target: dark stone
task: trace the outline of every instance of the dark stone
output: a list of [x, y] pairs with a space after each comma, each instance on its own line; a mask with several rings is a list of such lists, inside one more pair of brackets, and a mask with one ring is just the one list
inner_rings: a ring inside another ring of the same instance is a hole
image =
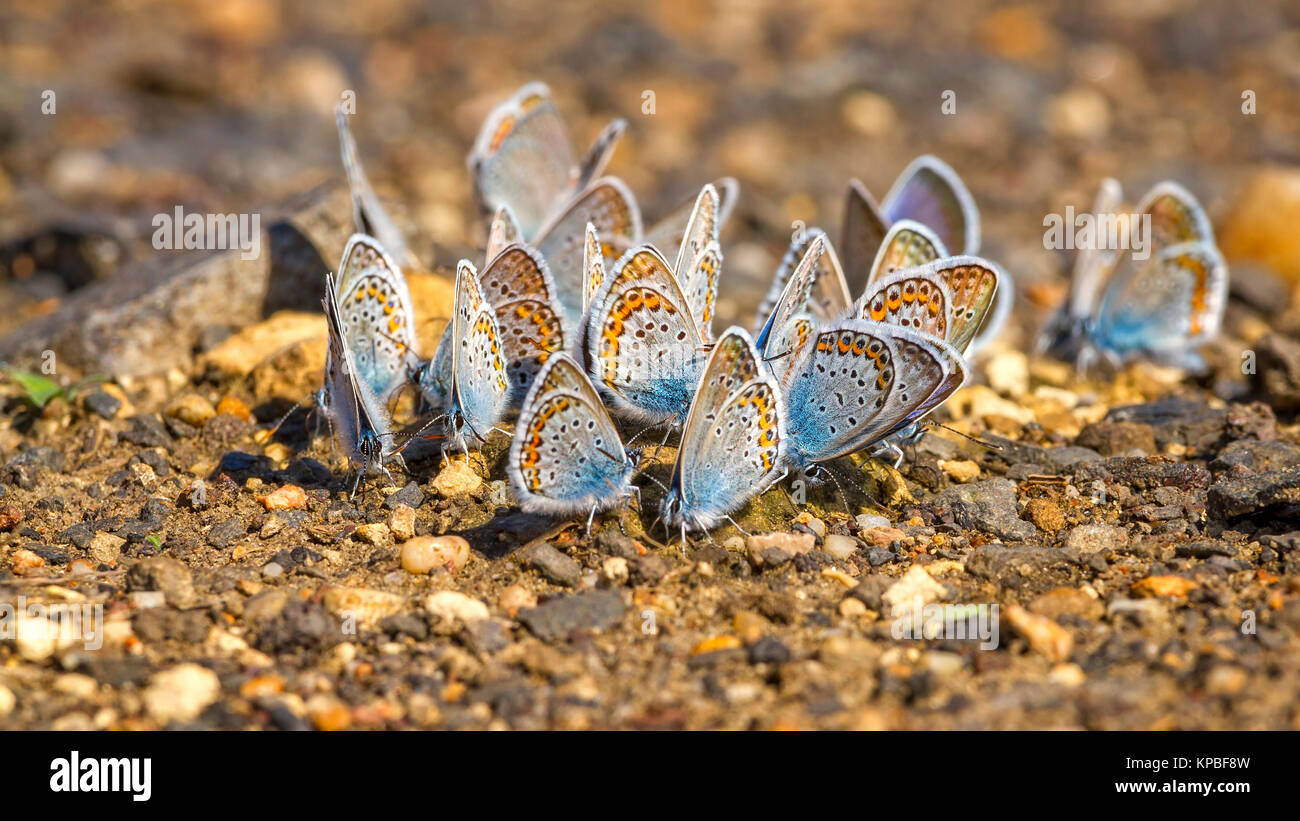
[[792, 659], [792, 654], [789, 648], [777, 638], [772, 636], [764, 636], [748, 648], [747, 658], [751, 664], [769, 663], [776, 664], [786, 664]]
[[1261, 338], [1255, 345], [1257, 373], [1256, 381], [1260, 388], [1261, 397], [1276, 411], [1290, 413], [1300, 410], [1300, 341], [1285, 335], [1274, 333]]
[[1112, 409], [1105, 420], [1118, 423], [1134, 423], [1149, 427], [1153, 433], [1156, 447], [1147, 451], [1148, 453], [1162, 450], [1171, 443], [1183, 444], [1199, 452], [1213, 449], [1223, 435], [1227, 414], [1225, 410], [1212, 408], [1204, 403], [1176, 397], [1168, 397], [1159, 400], [1139, 405], [1124, 406]]
[[282, 653], [300, 649], [311, 650], [323, 650], [338, 644], [343, 636], [341, 623], [320, 604], [312, 601], [295, 601], [283, 607], [257, 635], [257, 647], [267, 653]]
[[1074, 472], [1076, 483], [1103, 480], [1131, 488], [1139, 492], [1166, 485], [1188, 490], [1202, 490], [1208, 487], [1210, 482], [1210, 473], [1204, 466], [1191, 463], [1176, 462], [1164, 456], [1144, 457], [1118, 457], [1078, 466]]
[[967, 559], [966, 570], [973, 575], [1000, 582], [1012, 576], [1030, 576], [1035, 575], [1055, 565], [1065, 564], [1070, 560], [1067, 552], [1057, 549], [1038, 546], [989, 544], [976, 548]]
[[385, 634], [396, 637], [409, 636], [417, 640], [424, 640], [428, 635], [428, 626], [424, 620], [411, 613], [390, 615], [379, 622], [379, 627]]
[[634, 558], [629, 563], [630, 577], [633, 584], [648, 585], [654, 585], [669, 572], [669, 567], [663, 559], [654, 555]]
[[1254, 474], [1236, 478], [1222, 478], [1210, 487], [1207, 499], [1207, 510], [1212, 519], [1227, 520], [1263, 512], [1271, 508], [1281, 508], [1300, 504], [1300, 465], [1289, 469]]
[[174, 607], [188, 607], [192, 602], [194, 595], [191, 571], [186, 565], [172, 558], [159, 556], [141, 560], [131, 567], [126, 576], [127, 590], [132, 591], [160, 591], [164, 593], [167, 603]]
[[219, 549], [227, 547], [247, 534], [247, 526], [243, 519], [236, 517], [231, 517], [212, 526], [206, 536], [207, 543], [213, 547]]
[[107, 420], [114, 419], [122, 406], [121, 400], [102, 390], [96, 389], [87, 394], [84, 399], [84, 404], [90, 411]]
[[156, 414], [138, 414], [130, 418], [131, 426], [128, 430], [119, 434], [119, 439], [143, 447], [155, 447], [170, 451], [175, 444], [160, 416]]
[[464, 638], [468, 646], [475, 652], [489, 654], [499, 652], [508, 646], [510, 639], [505, 626], [499, 621], [495, 619], [483, 619], [475, 622], [466, 629]]
[[576, 631], [605, 630], [617, 625], [622, 619], [625, 608], [621, 594], [615, 590], [596, 590], [588, 592], [556, 597], [534, 608], [519, 611], [518, 618], [533, 634], [547, 641], [557, 641]]
[[26, 546], [28, 550], [43, 558], [48, 565], [55, 566], [62, 566], [67, 564], [72, 558], [66, 551], [53, 547], [37, 544], [30, 544]]
[[1134, 450], [1148, 455], [1157, 451], [1156, 441], [1152, 428], [1148, 425], [1131, 422], [1119, 422], [1103, 420], [1086, 426], [1076, 439], [1076, 445], [1092, 449], [1105, 456], [1130, 455]]
[[1086, 447], [1074, 446], [1062, 446], [1046, 449], [1046, 456], [1054, 467], [1058, 469], [1064, 469], [1091, 462], [1100, 461], [1103, 457], [1096, 451]]
[[558, 550], [548, 542], [543, 542], [521, 554], [521, 559], [529, 566], [537, 570], [546, 578], [555, 584], [567, 587], [575, 587], [581, 579], [581, 568], [576, 561]]
[[1283, 469], [1300, 464], [1300, 445], [1284, 441], [1264, 441], [1238, 440], [1223, 448], [1209, 466], [1215, 475], [1236, 469], [1257, 473]]
[[59, 539], [72, 544], [81, 550], [87, 550], [97, 531], [91, 522], [83, 522], [66, 529], [60, 534]]
[[638, 550], [636, 542], [622, 533], [607, 530], [599, 534], [597, 541], [597, 545], [602, 552], [610, 555], [626, 559], [630, 561], [638, 558], [642, 555], [642, 551]]
[[1175, 556], [1183, 558], [1196, 558], [1205, 559], [1215, 556], [1234, 557], [1238, 554], [1236, 548], [1226, 543], [1202, 541], [1175, 546]]
[[400, 504], [404, 504], [414, 509], [418, 509], [423, 503], [425, 496], [417, 482], [410, 482], [386, 499], [384, 505], [391, 510]]
[[991, 478], [964, 485], [951, 487], [935, 498], [934, 506], [940, 511], [949, 510], [953, 520], [965, 528], [979, 530], [990, 533], [1006, 541], [1025, 541], [1038, 536], [1038, 530], [1034, 525], [1019, 518], [1017, 508], [1017, 488], [1013, 481], [1003, 478]]
[[197, 644], [203, 642], [207, 637], [211, 628], [211, 622], [205, 610], [179, 610], [169, 607], [153, 607], [137, 612], [132, 621], [133, 631], [144, 641], [150, 643], [171, 640]]

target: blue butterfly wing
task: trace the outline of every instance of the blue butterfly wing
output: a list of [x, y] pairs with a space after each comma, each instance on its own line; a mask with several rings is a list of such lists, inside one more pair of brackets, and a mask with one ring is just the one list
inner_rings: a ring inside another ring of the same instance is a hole
[[705, 343], [675, 276], [660, 253], [652, 247], [643, 246], [630, 251], [619, 260], [590, 308], [587, 329], [588, 372], [618, 413], [652, 424], [686, 416], [704, 359], [699, 349]]
[[925, 415], [954, 392], [966, 380], [964, 361], [947, 343], [908, 329], [868, 320], [845, 320], [824, 326], [797, 369], [786, 377], [787, 424], [790, 442], [789, 457], [798, 469], [861, 450]]
[[1145, 353], [1165, 353], [1177, 355], [1207, 341], [1217, 334], [1226, 302], [1228, 278], [1227, 266], [1217, 248], [1204, 240], [1172, 245], [1143, 263], [1130, 266], [1118, 271], [1105, 289], [1092, 338], [1098, 346], [1122, 359]]
[[635, 467], [626, 454], [617, 431], [589, 379], [568, 355], [558, 354], [547, 361], [530, 390], [520, 414], [510, 448], [508, 474], [523, 511], [558, 514], [582, 513], [612, 507], [627, 495]]
[[384, 402], [406, 382], [412, 362], [417, 361], [412, 301], [402, 272], [374, 238], [354, 233], [345, 248], [337, 285], [337, 306], [344, 336], [355, 366], [354, 375]]
[[965, 185], [953, 169], [937, 157], [926, 154], [913, 161], [902, 173], [883, 201], [882, 210], [888, 224], [904, 219], [914, 220], [931, 228], [950, 251], [965, 254], [978, 254], [980, 242], [980, 224], [978, 212], [973, 199]]
[[720, 337], [707, 362], [684, 428], [663, 513], [671, 524], [706, 530], [713, 528], [721, 518], [765, 490], [782, 475], [782, 449], [785, 438], [785, 416], [779, 387], [763, 366], [746, 331], [733, 326]]

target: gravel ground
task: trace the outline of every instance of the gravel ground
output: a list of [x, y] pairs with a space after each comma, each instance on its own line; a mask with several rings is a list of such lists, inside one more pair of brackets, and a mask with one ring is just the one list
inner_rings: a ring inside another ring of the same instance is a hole
[[[939, 153], [966, 177], [982, 210], [985, 247], [1022, 285], [1011, 326], [939, 417], [994, 448], [936, 429], [909, 451], [900, 474], [864, 460], [838, 465], [839, 481], [795, 504], [787, 487], [768, 491], [730, 525], [682, 547], [633, 511], [586, 524], [526, 516], [509, 502], [497, 438], [469, 463], [412, 448], [409, 473], [348, 498], [341, 464], [302, 409], [270, 436], [271, 425], [319, 384], [324, 341], [320, 314], [285, 312], [205, 329], [164, 372], [124, 374], [61, 363], [55, 378], [69, 390], [37, 408], [12, 380], [0, 385], [0, 628], [0, 717], [0, 728], [879, 728], [1300, 729], [1300, 310], [1291, 295], [1300, 275], [1300, 17], [1285, 3], [1255, 3], [1248, 17], [1213, 4], [1109, 3], [1087, 18], [1067, 3], [1008, 7], [906, 5], [888, 14], [829, 3], [798, 11], [777, 4], [665, 5], [632, 12], [574, 3], [548, 13], [509, 6], [356, 9], [245, 0], [166, 13], [141, 4], [1, 10], [0, 276], [6, 351], [81, 295], [127, 277], [139, 263], [181, 267], [189, 258], [149, 248], [149, 216], [182, 203], [192, 211], [266, 210], [339, 177], [331, 111], [342, 87], [358, 90], [357, 130], [372, 174], [430, 271], [412, 275], [423, 317], [445, 316], [447, 265], [481, 254], [462, 158], [486, 108], [529, 77], [549, 81], [581, 141], [613, 115], [631, 121], [610, 171], [626, 178], [652, 215], [723, 172], [740, 177], [743, 199], [725, 235], [720, 321], [748, 322], [796, 220], [837, 230], [845, 180], [857, 175], [879, 194], [918, 150]], [[1118, 373], [1087, 373], [1026, 353], [1046, 310], [1063, 297], [1070, 254], [1042, 249], [1042, 215], [1086, 204], [1101, 175], [1119, 176], [1133, 196], [1161, 177], [1178, 178], [1205, 201], [1233, 270], [1233, 299], [1202, 378], [1139, 363]], [[894, 608], [920, 601], [998, 629], [968, 638], [902, 636]], [[35, 628], [53, 613], [101, 615], [98, 649]], [[58, 90], [58, 114], [39, 113], [44, 88]], [[314, 201], [344, 224], [349, 215], [329, 196]], [[1241, 113], [1243, 88], [1257, 92], [1258, 114]], [[940, 113], [943, 90], [956, 90], [957, 115]], [[672, 442], [649, 471], [665, 481]], [[640, 114], [644, 90], [655, 91], [656, 114]], [[342, 251], [330, 241], [314, 249], [330, 262]], [[642, 481], [648, 511], [658, 490]]]

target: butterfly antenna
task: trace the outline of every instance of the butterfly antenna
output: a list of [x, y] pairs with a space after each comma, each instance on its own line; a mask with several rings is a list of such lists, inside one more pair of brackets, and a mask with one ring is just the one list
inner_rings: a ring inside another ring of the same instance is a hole
[[925, 420], [925, 426], [941, 428], [956, 434], [987, 449], [997, 451], [1002, 451], [1003, 449], [1000, 445], [979, 438], [938, 422], [931, 420]]
[[276, 434], [280, 428], [288, 419], [296, 411], [303, 406], [307, 399], [302, 399], [297, 402], [283, 415], [279, 419], [275, 424], [268, 432], [266, 436], [266, 441], [270, 441]]

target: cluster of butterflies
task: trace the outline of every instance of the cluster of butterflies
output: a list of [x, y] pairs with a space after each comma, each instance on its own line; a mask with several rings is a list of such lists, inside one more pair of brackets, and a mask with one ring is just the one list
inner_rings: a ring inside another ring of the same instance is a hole
[[[751, 498], [793, 472], [816, 481], [830, 461], [861, 451], [902, 455], [898, 445], [918, 432], [920, 422], [968, 379], [968, 357], [999, 332], [1011, 305], [1011, 280], [995, 263], [979, 257], [979, 217], [965, 184], [939, 159], [921, 156], [906, 169], [880, 205], [858, 181], [851, 183], [838, 256], [825, 232], [812, 228], [795, 235], [751, 332], [736, 326], [714, 335], [712, 324], [723, 258], [719, 237], [738, 196], [732, 179], [717, 180], [648, 229], [626, 184], [602, 173], [625, 126], [611, 122], [581, 160], [574, 159], [566, 128], [544, 85], [533, 82], [491, 112], [468, 159], [477, 195], [490, 222], [484, 266], [462, 259], [456, 270], [453, 315], [431, 360], [417, 355], [411, 298], [397, 260], [417, 264], [367, 182], [344, 113], [337, 120], [358, 231], [347, 243], [337, 277], [328, 276], [324, 303], [330, 335], [324, 387], [317, 397], [360, 480], [398, 460], [411, 435], [397, 432], [387, 407], [397, 392], [413, 385], [428, 408], [445, 449], [467, 451], [517, 409], [508, 462], [509, 480], [524, 511], [569, 515], [612, 509], [635, 495], [641, 452], [631, 453], [614, 419], [678, 433], [681, 441], [659, 512], [668, 527], [707, 532]], [[1106, 322], [1077, 324], [1077, 331], [1104, 348], [1120, 344], [1130, 319], [1103, 310]]]

